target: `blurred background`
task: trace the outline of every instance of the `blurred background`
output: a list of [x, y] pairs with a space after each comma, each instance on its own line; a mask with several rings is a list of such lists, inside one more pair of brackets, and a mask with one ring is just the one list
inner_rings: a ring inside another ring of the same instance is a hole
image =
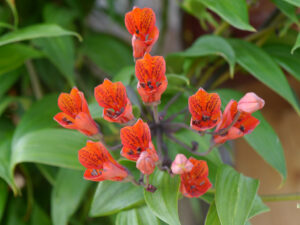
[[[31, 40], [25, 50], [18, 46], [18, 48], [0, 47], [0, 93], [0, 130], [15, 126], [34, 101], [46, 94], [63, 92], [69, 92], [70, 88], [75, 85], [84, 92], [88, 99], [92, 99], [94, 87], [107, 77], [113, 80], [120, 80], [128, 84], [133, 80], [134, 63], [132, 55], [131, 38], [124, 25], [124, 14], [136, 6], [153, 8], [157, 16], [156, 23], [160, 30], [159, 39], [151, 54], [167, 56], [172, 53], [182, 51], [190, 47], [201, 35], [214, 33], [223, 20], [216, 13], [198, 4], [193, 5], [193, 0], [178, 1], [174, 0], [55, 0], [11, 0], [0, 2], [0, 35], [7, 33], [11, 28], [4, 24], [14, 24], [21, 28], [40, 23], [56, 24], [65, 29], [77, 32], [82, 36], [83, 42], [72, 36], [37, 39]], [[300, 119], [296, 112], [283, 98], [243, 70], [237, 70], [234, 77], [221, 77], [228, 68], [223, 59], [210, 78], [201, 83], [206, 88], [231, 88], [245, 93], [251, 91], [255, 92], [267, 102], [262, 112], [266, 119], [274, 129], [282, 143], [286, 159], [288, 175], [286, 180], [281, 187], [281, 176], [273, 169], [242, 139], [232, 143], [234, 149], [232, 157], [223, 151], [223, 158], [240, 172], [246, 175], [260, 180], [259, 194], [271, 194], [300, 192]], [[15, 199], [11, 191], [7, 196], [8, 201], [1, 224], [43, 224], [41, 218], [33, 218], [32, 210], [42, 210], [45, 218], [49, 217], [49, 203], [51, 188], [47, 180], [39, 174], [44, 170], [33, 167], [25, 168], [18, 168], [15, 178], [18, 186], [25, 189], [22, 196]], [[260, 39], [259, 46], [272, 42], [294, 45], [298, 32], [298, 28], [285, 13], [280, 13], [278, 1], [262, 0], [248, 0], [250, 24], [258, 31], [275, 23], [275, 29], [267, 35], [265, 39]], [[299, 201], [282, 202], [266, 203], [271, 210], [250, 220], [253, 225], [284, 225], [300, 225]], [[183, 225], [196, 225], [204, 224], [204, 216], [208, 209], [205, 203], [198, 205], [197, 200], [189, 201], [183, 198], [180, 202], [180, 215]], [[251, 36], [254, 32], [242, 31], [224, 23], [221, 32], [224, 37], [245, 38]], [[206, 72], [216, 61], [199, 57], [197, 63], [198, 73]], [[300, 96], [299, 78], [285, 70], [288, 81], [298, 97]], [[105, 219], [92, 220], [87, 224], [112, 224]], [[86, 208], [82, 207], [75, 214], [83, 220]], [[176, 70], [171, 60], [167, 61], [168, 71]], [[32, 209], [33, 196], [41, 207]], [[12, 16], [12, 5], [16, 6], [19, 16]], [[28, 185], [35, 186], [35, 193], [28, 193]], [[199, 81], [191, 79], [191, 86], [199, 87]], [[33, 183], [26, 182], [26, 176], [34, 176]], [[294, 56], [300, 60], [300, 54], [296, 52]], [[69, 224], [76, 225], [76, 218]], [[183, 65], [187, 67], [196, 61]], [[299, 15], [294, 10], [297, 21]], [[16, 212], [22, 220], [17, 219]], [[276, 27], [277, 22], [280, 26]]]

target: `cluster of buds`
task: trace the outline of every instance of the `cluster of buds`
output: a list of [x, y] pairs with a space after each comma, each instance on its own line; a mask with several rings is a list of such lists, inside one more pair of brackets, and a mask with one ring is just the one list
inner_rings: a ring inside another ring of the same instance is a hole
[[[137, 182], [129, 170], [117, 162], [111, 155], [109, 149], [104, 142], [103, 136], [98, 125], [92, 118], [83, 94], [77, 88], [73, 88], [70, 94], [62, 93], [58, 99], [58, 105], [62, 112], [58, 113], [54, 118], [62, 126], [69, 129], [75, 129], [92, 139], [97, 139], [98, 142], [88, 141], [85, 147], [79, 150], [78, 155], [79, 162], [86, 168], [83, 178], [94, 181], [102, 181], [106, 180], [128, 182], [143, 186], [146, 190], [153, 192], [156, 188], [149, 183], [149, 175], [153, 173], [156, 168], [169, 172], [171, 176], [179, 174], [181, 179], [180, 190], [185, 197], [198, 197], [204, 194], [212, 185], [208, 178], [208, 167], [205, 161], [192, 158], [187, 159], [183, 154], [178, 154], [173, 162], [168, 157], [167, 148], [162, 139], [163, 135], [197, 155], [207, 155], [215, 146], [250, 133], [260, 122], [250, 114], [263, 107], [264, 101], [253, 93], [248, 93], [238, 102], [231, 100], [222, 115], [221, 108], [221, 101], [219, 95], [215, 93], [207, 93], [204, 89], [200, 88], [197, 93], [189, 98], [189, 110], [192, 116], [190, 126], [183, 123], [174, 123], [173, 121], [178, 114], [188, 111], [184, 110], [164, 120], [167, 108], [159, 113], [156, 106], [160, 104], [161, 96], [167, 87], [166, 68], [165, 61], [162, 56], [151, 56], [149, 52], [157, 39], [159, 31], [155, 25], [155, 15], [152, 9], [146, 8], [135, 8], [125, 15], [125, 25], [132, 36], [133, 54], [136, 60], [135, 72], [138, 82], [137, 89], [145, 106], [153, 114], [153, 120], [148, 120], [144, 122], [141, 118], [137, 119], [133, 115], [131, 102], [127, 95], [125, 86], [120, 82], [112, 82], [106, 79], [94, 89], [94, 95], [99, 106], [103, 108], [103, 117], [106, 121], [120, 124], [124, 126], [120, 131], [121, 149], [120, 155], [129, 160], [136, 162], [136, 167], [141, 173], [141, 179]], [[173, 133], [182, 128], [189, 129], [199, 134], [199, 138], [205, 134], [212, 134], [213, 144], [207, 152], [197, 152], [198, 145], [194, 144], [192, 148], [174, 137]], [[152, 141], [151, 134], [156, 136], [156, 142], [157, 152]], [[178, 94], [169, 102], [176, 101]], [[208, 131], [216, 126], [215, 131]], [[143, 180], [146, 175], [146, 181]]]

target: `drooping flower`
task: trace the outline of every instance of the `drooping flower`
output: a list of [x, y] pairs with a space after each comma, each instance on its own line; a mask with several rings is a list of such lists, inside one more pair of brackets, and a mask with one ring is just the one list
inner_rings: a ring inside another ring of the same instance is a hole
[[141, 58], [146, 54], [144, 53], [149, 53], [152, 49], [153, 46], [156, 42], [159, 36], [159, 31], [157, 27], [155, 26], [149, 34], [147, 38], [147, 40], [143, 40], [138, 37], [135, 35], [132, 36], [132, 42], [133, 52], [134, 59]]
[[92, 118], [89, 111], [88, 106], [83, 93], [79, 91], [75, 86], [69, 94], [65, 93], [61, 93], [58, 99], [58, 106], [62, 111], [54, 116], [54, 120], [56, 120], [59, 124], [65, 128], [70, 129], [76, 129], [82, 133], [88, 136], [93, 136], [99, 134], [99, 130], [98, 126]]
[[120, 82], [116, 82], [114, 83], [107, 79], [105, 79], [103, 83], [94, 88], [94, 93], [95, 97], [99, 105], [104, 108], [103, 113], [103, 118], [110, 122], [122, 123], [126, 123], [134, 119], [131, 102], [127, 96], [125, 86]]
[[187, 159], [185, 155], [181, 154], [177, 154], [174, 161], [173, 162], [171, 166], [172, 173], [175, 174], [182, 174], [186, 172], [190, 172], [192, 170], [193, 166], [193, 164]]
[[189, 110], [192, 115], [191, 122], [191, 127], [195, 129], [196, 130], [202, 131], [213, 128], [217, 125], [221, 118], [221, 101], [219, 95], [216, 93], [208, 93], [202, 88], [200, 88], [195, 95], [189, 97]]
[[[237, 121], [228, 131], [223, 134], [215, 135], [214, 138], [214, 142], [217, 143], [223, 143], [229, 140], [235, 139], [243, 136], [252, 132], [256, 127], [259, 123], [260, 121], [251, 115], [250, 113], [242, 112], [239, 117]], [[237, 107], [238, 105], [237, 101], [231, 100], [226, 107], [224, 111], [223, 116], [221, 121], [216, 128], [215, 133], [219, 132], [229, 126], [233, 121], [238, 111]]]
[[153, 173], [155, 169], [155, 165], [156, 163], [159, 159], [154, 149], [152, 149], [148, 148], [147, 150], [142, 152], [139, 157], [137, 161], [136, 166], [142, 173], [148, 175]]
[[190, 198], [197, 197], [198, 197], [206, 193], [206, 192], [212, 185], [208, 178], [208, 167], [206, 162], [202, 160], [198, 160], [191, 157], [190, 156], [189, 160], [193, 165], [192, 169], [188, 172], [183, 173], [180, 177], [181, 179], [180, 190], [183, 195]]
[[160, 56], [151, 56], [150, 54], [146, 53], [143, 59], [136, 60], [135, 70], [137, 79], [139, 80], [137, 87], [139, 93], [142, 99], [145, 104], [159, 104], [161, 97], [162, 93], [166, 90], [168, 82], [165, 73], [166, 69], [164, 57]]
[[252, 113], [264, 107], [265, 101], [254, 93], [252, 92], [248, 92], [250, 93], [247, 93], [240, 99], [238, 103], [237, 110], [241, 112]]
[[113, 158], [105, 147], [101, 142], [96, 142], [88, 141], [85, 147], [79, 150], [78, 154], [78, 158], [80, 162], [86, 169], [84, 174], [84, 178], [88, 180], [97, 181], [109, 180], [114, 181], [122, 181], [129, 175], [126, 169], [118, 163]]
[[133, 161], [137, 161], [139, 158], [142, 152], [147, 151], [152, 155], [155, 155], [154, 159], [155, 158], [159, 159], [158, 158], [153, 144], [151, 140], [151, 136], [150, 129], [147, 123], [143, 122], [140, 118], [133, 126], [129, 126], [122, 128], [120, 134], [121, 140], [123, 147], [121, 153], [121, 155], [128, 159]]

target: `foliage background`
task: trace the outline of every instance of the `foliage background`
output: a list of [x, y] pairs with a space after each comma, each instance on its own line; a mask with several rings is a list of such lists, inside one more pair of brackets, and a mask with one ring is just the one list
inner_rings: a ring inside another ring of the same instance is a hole
[[[129, 35], [124, 27], [124, 13], [131, 10], [133, 5], [149, 6], [149, 2], [129, 1], [60, 0], [54, 1], [38, 0], [14, 1], [1, 1], [0, 10], [0, 190], [0, 218], [1, 224], [143, 224], [178, 224], [177, 205], [178, 180], [173, 180], [158, 172], [152, 177], [157, 186], [167, 184], [154, 197], [140, 189], [128, 184], [104, 182], [99, 185], [82, 180], [82, 168], [77, 159], [77, 150], [84, 146], [86, 138], [77, 132], [61, 129], [51, 118], [58, 112], [57, 97], [60, 92], [68, 92], [75, 84], [89, 99], [92, 115], [100, 124], [105, 133], [106, 141], [112, 144], [117, 143], [119, 127], [102, 121], [100, 109], [93, 100], [93, 88], [107, 76], [115, 81], [120, 80], [126, 85], [137, 114], [142, 106], [135, 92], [134, 66]], [[169, 87], [162, 100], [166, 103], [176, 92], [185, 91], [178, 103], [169, 109], [169, 116], [187, 105], [187, 97], [201, 86], [211, 90], [217, 90], [223, 100], [223, 106], [232, 98], [239, 99], [242, 93], [224, 88], [232, 87], [236, 84], [245, 84], [251, 75], [268, 88], [278, 97], [283, 98], [299, 115], [300, 111], [298, 98], [286, 79], [285, 72], [294, 78], [292, 82], [299, 84], [300, 76], [298, 24], [297, 8], [300, 4], [298, 0], [247, 1], [243, 0], [221, 0], [217, 2], [210, 0], [189, 0], [179, 1], [163, 0], [152, 2], [158, 15], [157, 19], [160, 30], [160, 40], [153, 52], [166, 56]], [[243, 176], [221, 162], [233, 164], [231, 146], [225, 145], [220, 155], [217, 150], [206, 157], [210, 167], [210, 177], [216, 189], [216, 197], [212, 191], [200, 199], [183, 200], [182, 206], [191, 210], [181, 212], [181, 221], [186, 221], [186, 215], [192, 214], [197, 221], [190, 224], [202, 224], [209, 206], [204, 201], [211, 203], [205, 224], [243, 224], [254, 215], [268, 210], [256, 193], [259, 181]], [[284, 183], [287, 173], [282, 145], [276, 133], [259, 112], [255, 114], [262, 122], [254, 133], [244, 138], [259, 155], [280, 174]], [[181, 132], [178, 137], [185, 141], [191, 141], [198, 137], [188, 132]], [[171, 142], [167, 142], [173, 156], [182, 150]], [[201, 152], [208, 148], [208, 140], [200, 139]], [[134, 165], [124, 160], [125, 164], [134, 170]], [[240, 218], [231, 216], [236, 209]], [[267, 201], [270, 196], [262, 196], [262, 200]]]

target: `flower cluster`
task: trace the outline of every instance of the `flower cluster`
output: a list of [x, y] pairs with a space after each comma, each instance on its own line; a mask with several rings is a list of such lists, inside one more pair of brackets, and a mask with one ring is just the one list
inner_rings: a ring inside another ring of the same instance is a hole
[[[94, 181], [101, 181], [105, 180], [129, 182], [143, 186], [149, 191], [155, 191], [155, 187], [149, 184], [149, 175], [153, 173], [156, 168], [169, 172], [171, 176], [179, 173], [181, 181], [180, 190], [185, 197], [197, 197], [204, 194], [212, 185], [208, 177], [208, 167], [205, 161], [196, 159], [192, 157], [188, 159], [182, 154], [178, 154], [172, 164], [168, 162], [166, 146], [162, 140], [162, 135], [165, 135], [188, 150], [192, 150], [188, 146], [180, 142], [172, 135], [179, 129], [170, 129], [177, 124], [172, 122], [172, 118], [165, 119], [157, 112], [157, 105], [160, 104], [162, 94], [166, 90], [168, 82], [165, 74], [166, 70], [165, 59], [161, 56], [151, 56], [149, 53], [158, 38], [159, 32], [155, 24], [155, 14], [151, 8], [135, 8], [125, 16], [125, 24], [127, 29], [132, 36], [133, 55], [136, 60], [135, 69], [135, 74], [138, 81], [137, 90], [145, 106], [152, 106], [153, 121], [149, 120], [145, 122], [140, 118], [136, 119], [133, 114], [131, 102], [127, 95], [125, 86], [120, 82], [112, 82], [106, 79], [94, 89], [94, 95], [99, 106], [103, 108], [103, 117], [106, 121], [120, 124], [124, 126], [120, 131], [120, 136], [122, 147], [120, 155], [129, 160], [136, 162], [136, 167], [141, 173], [141, 179], [137, 182], [129, 171], [114, 159], [104, 141], [103, 136], [97, 124], [92, 118], [83, 94], [77, 88], [73, 88], [70, 94], [62, 93], [58, 99], [58, 105], [62, 112], [53, 117], [63, 127], [77, 130], [93, 139], [97, 138], [98, 142], [88, 141], [85, 147], [78, 151], [78, 160], [86, 168], [83, 178]], [[199, 138], [204, 134], [211, 134], [216, 146], [230, 140], [235, 139], [251, 132], [260, 122], [250, 114], [264, 106], [264, 101], [253, 93], [248, 93], [238, 102], [231, 99], [222, 115], [220, 96], [216, 93], [207, 93], [204, 89], [200, 88], [197, 93], [189, 98], [188, 104], [191, 115], [190, 127], [184, 124], [179, 127], [189, 129], [200, 134]], [[152, 141], [151, 134], [156, 136], [157, 151]], [[215, 132], [207, 131], [216, 127]], [[196, 155], [197, 146], [192, 151]], [[143, 180], [146, 175], [146, 184]], [[161, 111], [161, 115], [166, 113]]]

